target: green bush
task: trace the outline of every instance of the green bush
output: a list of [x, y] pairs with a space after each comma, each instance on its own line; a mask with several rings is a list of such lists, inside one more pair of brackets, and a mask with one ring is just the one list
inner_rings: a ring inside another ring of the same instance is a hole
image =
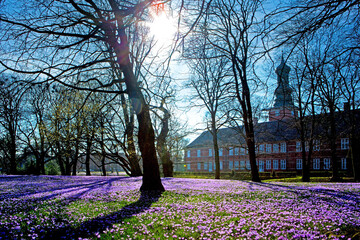
[[48, 175], [60, 175], [60, 171], [59, 167], [57, 163], [53, 161], [49, 161], [51, 162], [46, 163], [45, 168], [45, 174]]

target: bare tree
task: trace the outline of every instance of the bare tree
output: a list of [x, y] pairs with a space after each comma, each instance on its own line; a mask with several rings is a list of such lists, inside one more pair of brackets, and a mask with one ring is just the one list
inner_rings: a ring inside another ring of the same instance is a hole
[[[23, 9], [6, 9], [0, 13], [0, 20], [4, 26], [2, 33], [2, 42], [8, 44], [13, 41], [24, 42], [19, 49], [10, 49], [7, 53], [18, 54], [17, 60], [6, 54], [7, 58], [1, 61], [1, 65], [13, 71], [36, 74], [47, 77], [50, 81], [57, 82], [77, 89], [120, 94], [127, 93], [136, 112], [139, 127], [138, 134], [138, 142], [143, 161], [143, 183], [140, 190], [164, 190], [161, 182], [154, 141], [155, 137], [151, 121], [148, 104], [145, 100], [134, 72], [129, 45], [128, 28], [143, 16], [147, 8], [153, 1], [147, 0], [134, 3], [129, 1], [123, 2], [113, 0], [93, 1], [52, 1], [46, 2], [35, 0], [24, 2]], [[115, 60], [114, 64], [121, 72], [121, 79], [105, 78], [100, 70], [97, 74], [93, 69], [102, 69], [113, 59], [109, 59], [106, 53], [109, 48], [114, 55]], [[106, 88], [118, 82], [123, 82], [126, 87], [126, 91], [111, 91]], [[90, 88], [79, 86], [78, 82], [93, 82]], [[49, 54], [46, 60], [44, 62], [44, 54]], [[76, 76], [69, 80], [70, 76]]]
[[3, 141], [0, 146], [4, 156], [3, 165], [2, 167], [10, 174], [17, 174], [17, 167], [18, 157], [17, 155], [18, 149], [19, 127], [21, 119], [22, 111], [22, 106], [23, 102], [22, 100], [25, 90], [16, 82], [17, 78], [13, 76], [1, 75], [0, 84], [1, 88], [0, 91], [0, 127], [2, 130], [2, 136]]
[[260, 22], [256, 17], [261, 16], [262, 5], [261, 1], [220, 0], [219, 0], [217, 1], [212, 1], [208, 8], [206, 14], [207, 28], [209, 43], [219, 52], [230, 60], [233, 79], [233, 86], [235, 90], [235, 96], [241, 107], [241, 114], [246, 137], [245, 139], [248, 149], [250, 164], [251, 166], [252, 180], [256, 182], [260, 182], [259, 174], [256, 164], [255, 142], [254, 131], [253, 111], [251, 99], [252, 90], [257, 89], [259, 82], [253, 81], [250, 75], [257, 57], [258, 49], [257, 50], [259, 40], [262, 33]]
[[204, 106], [209, 114], [209, 123], [207, 127], [212, 136], [215, 162], [215, 179], [220, 179], [220, 172], [219, 149], [218, 139], [217, 135], [219, 128], [223, 126], [226, 122], [226, 113], [220, 110], [229, 102], [230, 85], [229, 81], [230, 75], [230, 62], [226, 57], [217, 55], [207, 38], [208, 33], [206, 23], [204, 23], [196, 33], [192, 37], [190, 42], [191, 46], [185, 54], [185, 56], [188, 60], [189, 67], [192, 71], [192, 75], [189, 84], [195, 91], [194, 95], [195, 101], [200, 101], [199, 106]]

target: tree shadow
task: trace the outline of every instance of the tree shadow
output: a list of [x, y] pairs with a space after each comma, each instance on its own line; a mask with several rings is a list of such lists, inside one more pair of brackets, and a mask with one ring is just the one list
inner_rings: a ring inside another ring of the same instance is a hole
[[[343, 207], [345, 201], [347, 202], [346, 207], [352, 207], [347, 203], [352, 202], [351, 206], [354, 205], [360, 204], [360, 193], [356, 193], [352, 192], [329, 189], [315, 187], [317, 186], [311, 187], [289, 186], [271, 183], [263, 183], [249, 182], [249, 189], [253, 191], [253, 186], [259, 186], [269, 188], [273, 190], [281, 191], [285, 191], [293, 193], [297, 195], [301, 198], [306, 198], [315, 197], [316, 199], [320, 199], [327, 202], [332, 204], [336, 204]], [[355, 208], [353, 210], [360, 211]]]
[[161, 191], [142, 191], [140, 197], [137, 201], [132, 203], [125, 206], [120, 210], [105, 216], [97, 217], [82, 223], [77, 227], [66, 226], [62, 228], [54, 229], [44, 229], [45, 234], [39, 237], [42, 239], [76, 239], [93, 236], [96, 233], [101, 233], [115, 224], [120, 223], [126, 219], [130, 218], [135, 215], [145, 211], [149, 209], [153, 203], [157, 202], [160, 197], [161, 197], [162, 193]]

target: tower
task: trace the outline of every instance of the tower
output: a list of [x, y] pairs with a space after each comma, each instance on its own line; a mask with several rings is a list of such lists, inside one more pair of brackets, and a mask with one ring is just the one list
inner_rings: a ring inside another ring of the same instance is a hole
[[269, 111], [269, 121], [284, 120], [282, 119], [293, 118], [297, 113], [296, 108], [295, 108], [292, 96], [293, 89], [289, 86], [289, 73], [291, 68], [285, 64], [283, 56], [280, 64], [275, 71], [277, 75], [277, 87], [274, 93], [275, 99], [274, 106]]

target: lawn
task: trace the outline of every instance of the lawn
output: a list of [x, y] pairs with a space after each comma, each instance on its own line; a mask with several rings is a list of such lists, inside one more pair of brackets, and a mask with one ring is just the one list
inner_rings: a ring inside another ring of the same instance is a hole
[[360, 185], [356, 183], [289, 183], [269, 182], [261, 184], [243, 181], [200, 179], [164, 178], [163, 183], [167, 191], [161, 194], [141, 195], [138, 190], [141, 184], [141, 178], [120, 177], [87, 177], [83, 176], [73, 177], [51, 176], [0, 176], [0, 239], [204, 239], [345, 239], [349, 238], [358, 239], [360, 235]]

